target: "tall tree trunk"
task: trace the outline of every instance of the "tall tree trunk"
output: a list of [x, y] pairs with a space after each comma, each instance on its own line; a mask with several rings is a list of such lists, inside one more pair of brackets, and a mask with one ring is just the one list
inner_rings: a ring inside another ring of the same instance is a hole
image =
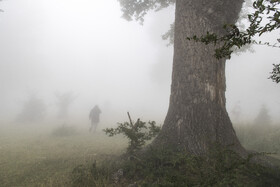
[[225, 107], [226, 102], [225, 97], [225, 92], [226, 88], [225, 81], [225, 59], [217, 60], [214, 56], [214, 46], [188, 41], [185, 37], [196, 35], [205, 35], [207, 31], [223, 34], [223, 24], [235, 23], [242, 6], [243, 0], [180, 0], [176, 0], [175, 30], [174, 53], [172, 80], [170, 102], [168, 111], [161, 133], [154, 141], [152, 145], [161, 145], [163, 146], [170, 145], [177, 148], [182, 148], [196, 155], [207, 153], [210, 147], [215, 144], [226, 146], [240, 153], [246, 152], [239, 143]]

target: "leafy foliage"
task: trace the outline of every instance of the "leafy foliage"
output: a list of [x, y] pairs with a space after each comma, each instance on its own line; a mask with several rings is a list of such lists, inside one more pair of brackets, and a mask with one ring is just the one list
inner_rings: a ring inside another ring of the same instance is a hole
[[149, 120], [148, 125], [144, 122], [139, 119], [133, 124], [133, 123], [130, 117], [129, 112], [128, 114], [130, 121], [131, 122], [118, 123], [118, 127], [114, 129], [115, 128], [108, 128], [104, 130], [106, 134], [107, 134], [111, 137], [116, 135], [118, 134], [122, 134], [126, 136], [129, 140], [129, 145], [127, 149], [127, 152], [131, 155], [132, 155], [143, 146], [145, 145], [146, 141], [150, 140], [154, 137], [157, 136], [160, 131], [160, 127], [156, 126], [156, 124], [154, 121], [150, 121]]
[[[280, 11], [279, 13], [280, 5], [280, 0], [257, 0], [253, 2], [254, 13], [248, 14], [248, 20], [250, 24], [248, 28], [243, 31], [236, 26], [232, 24], [223, 26], [227, 34], [219, 36], [215, 33], [208, 32], [203, 36], [197, 36], [187, 37], [188, 40], [193, 40], [197, 42], [201, 42], [206, 44], [213, 44], [218, 47], [215, 50], [215, 57], [218, 59], [225, 57], [229, 59], [236, 48], [240, 49], [248, 44], [254, 44], [263, 45], [280, 48], [280, 39], [277, 39], [277, 42], [274, 44], [270, 44], [269, 42], [255, 41], [254, 38], [256, 36], [260, 36], [266, 33], [274, 31], [280, 29]], [[270, 77], [274, 82], [279, 83], [279, 64], [275, 65]]]
[[123, 13], [123, 18], [124, 18], [130, 21], [131, 20], [134, 18], [135, 20], [141, 22], [139, 23], [143, 23], [144, 19], [144, 17], [147, 13], [148, 11], [153, 10], [158, 11], [169, 6], [170, 4], [174, 4], [176, 0], [118, 0], [122, 8], [121, 9]]
[[[248, 15], [248, 19], [250, 23], [249, 27], [245, 31], [241, 31], [237, 26], [232, 24], [228, 25], [224, 25], [224, 27], [226, 34], [222, 36], [219, 36], [215, 33], [211, 33], [207, 32], [205, 36], [197, 36], [187, 37], [188, 40], [192, 40], [200, 42], [207, 44], [223, 45], [215, 50], [215, 57], [219, 59], [225, 57], [230, 58], [233, 51], [233, 47], [240, 48], [247, 44], [251, 44], [252, 43], [257, 44], [261, 44], [270, 46], [275, 47], [280, 47], [280, 46], [276, 44], [272, 45], [270, 43], [266, 43], [258, 42], [253, 39], [254, 36], [261, 36], [262, 34], [276, 30], [280, 28], [280, 20], [279, 16], [280, 16], [279, 8], [280, 0], [256, 0], [253, 4], [255, 11], [254, 13]], [[267, 21], [268, 19], [268, 23], [264, 23]], [[278, 38], [278, 43], [280, 41]]]
[[271, 80], [277, 83], [279, 83], [280, 81], [280, 64], [273, 64], [274, 67], [271, 73], [271, 76], [268, 78], [273, 79]]
[[[174, 5], [176, 1], [177, 0], [118, 0], [121, 6], [121, 9], [123, 13], [122, 17], [129, 21], [133, 20], [134, 19], [142, 24], [143, 24], [144, 20], [144, 17], [150, 10], [159, 11], [169, 6], [170, 5]], [[174, 42], [174, 23], [170, 24], [170, 28], [167, 32], [162, 35], [162, 39], [164, 40], [168, 40], [168, 46], [173, 44]]]
[[164, 40], [168, 40], [168, 42], [167, 46], [173, 45], [174, 43], [174, 34], [175, 24], [174, 21], [171, 25], [170, 23], [170, 28], [166, 33], [162, 35], [162, 39]]

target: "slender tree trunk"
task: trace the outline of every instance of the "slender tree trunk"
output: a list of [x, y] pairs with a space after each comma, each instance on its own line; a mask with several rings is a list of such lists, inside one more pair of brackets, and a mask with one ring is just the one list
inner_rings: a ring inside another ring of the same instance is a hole
[[154, 141], [152, 145], [170, 146], [186, 150], [194, 154], [198, 155], [207, 153], [210, 147], [216, 144], [226, 146], [240, 153], [244, 153], [245, 151], [238, 141], [225, 107], [226, 102], [225, 97], [225, 92], [226, 88], [225, 81], [225, 59], [217, 60], [214, 56], [214, 46], [188, 41], [185, 37], [196, 35], [205, 35], [207, 31], [222, 34], [224, 24], [234, 23], [238, 17], [239, 12], [242, 6], [243, 0], [176, 0], [175, 30], [174, 53], [172, 80], [170, 102], [168, 111], [161, 133]]

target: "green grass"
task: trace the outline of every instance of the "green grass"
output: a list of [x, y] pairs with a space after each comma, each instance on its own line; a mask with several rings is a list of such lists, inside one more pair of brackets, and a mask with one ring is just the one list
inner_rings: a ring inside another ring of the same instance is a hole
[[[82, 166], [76, 169], [75, 176], [75, 186], [87, 187], [94, 186], [128, 186], [131, 184], [138, 184], [134, 186], [146, 186], [148, 187], [153, 186], [157, 187], [161, 186], [172, 187], [186, 187], [190, 186], [203, 187], [213, 186], [217, 187], [228, 186], [261, 186], [279, 187], [280, 181], [280, 174], [279, 169], [273, 169], [264, 167], [253, 163], [246, 159], [241, 158], [236, 154], [229, 150], [221, 149], [218, 147], [212, 150], [208, 157], [196, 157], [182, 151], [178, 152], [173, 150], [159, 149], [149, 149], [143, 154], [137, 158], [129, 159], [117, 159], [96, 165]], [[112, 180], [112, 176], [121, 169], [124, 173], [119, 177], [116, 183]]]
[[[39, 125], [37, 128], [26, 126], [26, 128], [12, 125], [8, 128], [0, 127], [0, 187], [11, 187], [66, 186], [114, 186], [111, 179], [112, 174], [121, 168], [124, 170], [124, 176], [118, 185], [121, 186], [126, 186], [135, 182], [144, 186], [181, 186], [208, 186], [224, 186], [232, 184], [241, 186], [246, 184], [257, 186], [263, 182], [267, 181], [271, 184], [278, 180], [278, 175], [271, 174], [271, 171], [262, 170], [263, 168], [248, 164], [243, 161], [238, 159], [234, 161], [235, 156], [227, 153], [224, 155], [214, 155], [215, 159], [208, 159], [196, 158], [189, 155], [180, 153], [176, 154], [172, 154], [163, 152], [155, 152], [133, 161], [116, 160], [117, 157], [125, 152], [128, 145], [128, 141], [120, 136], [108, 138], [102, 131], [96, 134], [91, 134], [85, 129], [81, 129], [56, 126], [55, 128], [43, 129]], [[278, 152], [280, 149], [280, 128], [275, 128], [265, 131], [250, 127], [238, 127], [236, 131], [246, 149], [254, 149], [258, 151], [271, 152]], [[272, 157], [280, 159], [280, 154], [273, 154]], [[96, 166], [92, 165], [96, 160]], [[268, 141], [262, 142], [263, 138]]]
[[109, 138], [102, 132], [95, 134], [91, 134], [85, 130], [79, 130], [76, 135], [68, 136], [54, 136], [52, 131], [30, 130], [30, 128], [25, 129], [21, 128], [11, 128], [7, 129], [0, 129], [0, 186], [6, 187], [15, 186], [26, 186], [30, 187], [35, 186], [71, 186], [71, 174], [74, 168], [80, 165], [86, 165], [95, 161], [100, 162], [113, 156], [122, 154], [126, 150], [127, 143], [125, 140], [119, 137], [113, 138]]

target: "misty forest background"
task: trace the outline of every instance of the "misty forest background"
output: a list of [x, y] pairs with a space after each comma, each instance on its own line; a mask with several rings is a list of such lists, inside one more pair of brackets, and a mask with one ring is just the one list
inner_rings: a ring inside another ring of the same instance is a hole
[[[58, 1], [50, 0], [1, 1], [0, 26], [0, 132], [0, 186], [70, 186], [73, 181], [73, 168], [90, 164], [96, 161], [101, 162], [114, 156], [125, 153], [128, 141], [122, 135], [110, 138], [101, 130], [110, 127], [116, 127], [118, 122], [128, 121], [127, 111], [129, 111], [134, 121], [138, 118], [145, 121], [153, 120], [162, 125], [168, 108], [170, 91], [173, 49], [161, 36], [167, 31], [174, 20], [174, 5], [156, 13], [148, 13], [143, 25], [135, 22], [128, 22], [121, 18], [122, 14], [117, 0], [98, 1], [86, 0]], [[280, 103], [279, 99], [280, 87], [269, 79], [273, 63], [277, 63], [280, 56], [279, 49], [264, 46], [252, 45], [248, 51], [235, 53], [226, 65], [226, 81], [227, 86], [226, 97], [226, 106], [239, 140], [246, 149], [261, 152], [273, 153], [273, 157], [280, 159]], [[97, 103], [102, 111], [97, 133], [89, 133], [90, 122], [88, 116], [90, 111]], [[265, 41], [271, 41], [280, 36], [273, 32], [260, 38]]]

